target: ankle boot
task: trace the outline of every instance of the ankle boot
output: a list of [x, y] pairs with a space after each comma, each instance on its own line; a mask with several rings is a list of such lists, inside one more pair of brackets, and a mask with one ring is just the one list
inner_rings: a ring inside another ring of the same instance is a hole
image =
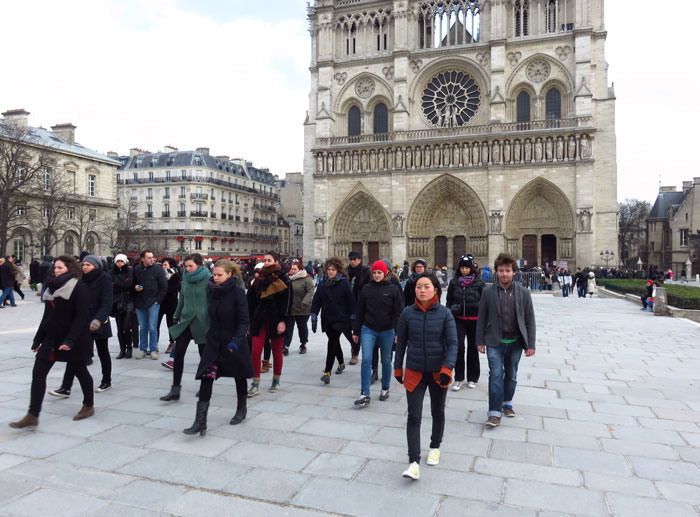
[[206, 435], [207, 421], [207, 414], [209, 406], [209, 402], [198, 401], [196, 408], [196, 417], [194, 422], [191, 427], [183, 430], [183, 433], [190, 435], [193, 435], [198, 433], [202, 436]]
[[9, 423], [9, 426], [13, 428], [20, 429], [30, 427], [34, 427], [38, 426], [38, 417], [31, 414], [27, 413], [23, 418], [18, 421]]
[[165, 401], [176, 401], [180, 399], [181, 386], [179, 385], [172, 385], [170, 391], [167, 395], [160, 397], [160, 400]]
[[271, 365], [269, 360], [267, 360], [263, 359], [262, 362], [261, 372], [264, 373], [268, 372], [270, 369]]
[[126, 357], [126, 347], [122, 346], [120, 346], [120, 353], [118, 354], [116, 358], [117, 360], [122, 359]]
[[95, 411], [94, 410], [94, 406], [88, 406], [84, 404], [83, 404], [80, 410], [73, 418], [74, 421], [85, 419], [89, 417], [94, 415]]
[[130, 359], [132, 358], [132, 349], [131, 345], [126, 347], [125, 358]]
[[229, 425], [237, 425], [241, 423], [246, 418], [247, 414], [247, 407], [242, 407], [238, 406], [235, 414], [231, 420]]

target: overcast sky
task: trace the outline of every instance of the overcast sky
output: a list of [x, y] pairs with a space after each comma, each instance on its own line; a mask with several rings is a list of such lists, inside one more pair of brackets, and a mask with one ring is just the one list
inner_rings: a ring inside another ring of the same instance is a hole
[[[203, 146], [210, 147], [212, 153], [244, 158], [279, 175], [303, 169], [303, 124], [308, 104], [310, 50], [306, 16], [306, 0], [269, 0], [265, 2], [234, 0], [37, 0], [20, 2], [0, 1], [0, 17], [3, 21], [3, 79], [0, 83], [0, 110], [23, 108], [31, 112], [30, 125], [47, 127], [69, 121], [77, 126], [76, 140], [101, 152], [116, 151], [126, 155], [133, 146], [155, 152], [170, 144], [183, 150]], [[658, 23], [659, 3], [653, 0], [606, 1], [608, 79], [616, 85], [618, 198], [655, 199], [659, 184], [676, 185], [700, 175], [700, 170], [690, 164], [698, 145], [692, 125], [700, 119], [698, 103], [686, 100], [696, 92], [700, 69], [689, 59], [700, 14], [700, 2], [683, 1], [683, 15], [664, 18], [673, 22]]]

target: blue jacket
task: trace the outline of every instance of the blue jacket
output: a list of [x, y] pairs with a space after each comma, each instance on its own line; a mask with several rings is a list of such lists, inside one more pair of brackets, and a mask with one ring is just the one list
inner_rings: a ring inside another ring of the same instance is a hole
[[403, 369], [404, 355], [406, 355], [406, 368], [414, 371], [431, 373], [440, 371], [443, 366], [453, 370], [455, 364], [457, 352], [457, 335], [455, 322], [450, 310], [436, 302], [425, 312], [415, 304], [405, 308], [399, 320], [395, 354], [394, 369]]

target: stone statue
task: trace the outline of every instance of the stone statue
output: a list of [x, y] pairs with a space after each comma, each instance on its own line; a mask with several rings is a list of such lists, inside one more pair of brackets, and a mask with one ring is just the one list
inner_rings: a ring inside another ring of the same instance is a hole
[[589, 140], [587, 135], [583, 135], [580, 140], [580, 155], [582, 159], [587, 159], [590, 157], [590, 153]]
[[513, 145], [513, 159], [516, 163], [521, 161], [521, 147], [520, 140], [515, 140], [514, 144]]
[[361, 171], [365, 173], [368, 169], [368, 159], [367, 152], [364, 150], [361, 151], [360, 159]]
[[578, 227], [580, 232], [589, 232], [591, 229], [591, 213], [588, 209], [584, 209], [579, 212], [578, 217]]
[[483, 164], [487, 164], [489, 161], [489, 149], [488, 142], [483, 142], [481, 146], [481, 160]]
[[401, 215], [397, 215], [395, 216], [394, 217], [394, 236], [399, 236], [403, 235], [403, 218]]
[[553, 144], [551, 138], [547, 138], [545, 145], [545, 156], [547, 161], [552, 161], [553, 159]]
[[575, 160], [576, 156], [576, 141], [574, 136], [570, 136], [568, 142], [568, 159], [571, 160]]
[[519, 248], [519, 241], [516, 239], [511, 239], [509, 240], [508, 241], [508, 252], [511, 256], [516, 257], [518, 257], [519, 253], [518, 254]]
[[502, 226], [502, 214], [499, 212], [492, 212], [490, 219], [490, 225], [492, 233], [500, 233]]
[[498, 141], [494, 141], [492, 145], [492, 162], [495, 163], [500, 163], [500, 144]]
[[327, 156], [327, 172], [329, 173], [333, 173], [333, 167], [334, 163], [333, 161], [333, 157], [332, 153], [329, 153]]
[[342, 172], [343, 168], [343, 163], [342, 156], [340, 153], [336, 153], [336, 163], [335, 168], [336, 172]]
[[477, 166], [480, 162], [480, 159], [479, 144], [475, 141], [472, 145], [472, 161], [473, 165]]
[[524, 161], [526, 162], [530, 162], [532, 158], [532, 148], [530, 140], [529, 139], [525, 141], [524, 146]]
[[430, 168], [431, 167], [432, 159], [432, 151], [430, 146], [426, 146], [424, 153], [425, 162], [425, 166], [426, 168]]
[[509, 140], [505, 140], [504, 146], [503, 159], [504, 163], [510, 163], [511, 159], [511, 145]]
[[398, 169], [402, 169], [403, 167], [403, 151], [401, 147], [398, 147], [396, 151], [396, 168]]
[[406, 148], [405, 160], [405, 164], [407, 169], [411, 169], [413, 165], [412, 162], [412, 155], [413, 157], [412, 149], [409, 147]]
[[394, 168], [394, 150], [392, 149], [388, 149], [387, 154], [387, 168], [391, 170]]
[[351, 165], [351, 158], [350, 153], [346, 151], [344, 154], [344, 169], [347, 173], [348, 172], [352, 169], [350, 169]]
[[571, 257], [572, 255], [572, 243], [571, 239], [563, 239], [559, 242], [561, 242], [560, 251], [560, 255], [563, 257]]
[[556, 160], [559, 161], [563, 160], [564, 148], [563, 138], [559, 137], [556, 142]]
[[353, 151], [352, 158], [352, 170], [355, 172], [359, 170], [359, 154], [357, 151]]
[[543, 157], [543, 152], [542, 143], [540, 139], [537, 139], [534, 144], [535, 148], [535, 152], [534, 153], [536, 162], [541, 162]]
[[464, 143], [462, 147], [462, 162], [464, 166], [468, 166], [471, 164], [470, 159], [470, 152], [469, 147], [467, 143]]
[[378, 153], [378, 169], [380, 170], [384, 170], [385, 168], [385, 151], [384, 149], [380, 149]]
[[440, 167], [441, 163], [441, 159], [440, 148], [437, 144], [433, 148], [433, 166], [436, 167]]
[[374, 150], [370, 150], [369, 155], [369, 170], [371, 171], [375, 171], [377, 163], [376, 162], [376, 154]]
[[450, 166], [450, 149], [448, 144], [444, 144], [446, 145], [443, 145], [442, 154], [442, 164], [445, 168]]
[[414, 160], [416, 168], [421, 168], [423, 163], [422, 156], [422, 149], [420, 146], [416, 146], [415, 151], [415, 158]]
[[317, 172], [321, 173], [324, 172], [324, 161], [323, 154], [318, 152], [317, 157]]
[[315, 221], [315, 236], [318, 237], [323, 237], [325, 233], [325, 222], [323, 218], [317, 218]]
[[454, 143], [452, 149], [452, 165], [457, 166], [461, 166], [461, 154], [459, 148], [459, 144]]

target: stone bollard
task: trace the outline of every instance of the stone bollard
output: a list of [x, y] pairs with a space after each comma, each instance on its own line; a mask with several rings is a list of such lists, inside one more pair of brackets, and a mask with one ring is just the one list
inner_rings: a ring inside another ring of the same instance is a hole
[[669, 314], [667, 296], [667, 290], [663, 287], [656, 287], [656, 291], [654, 299], [653, 311], [655, 315], [665, 316]]

